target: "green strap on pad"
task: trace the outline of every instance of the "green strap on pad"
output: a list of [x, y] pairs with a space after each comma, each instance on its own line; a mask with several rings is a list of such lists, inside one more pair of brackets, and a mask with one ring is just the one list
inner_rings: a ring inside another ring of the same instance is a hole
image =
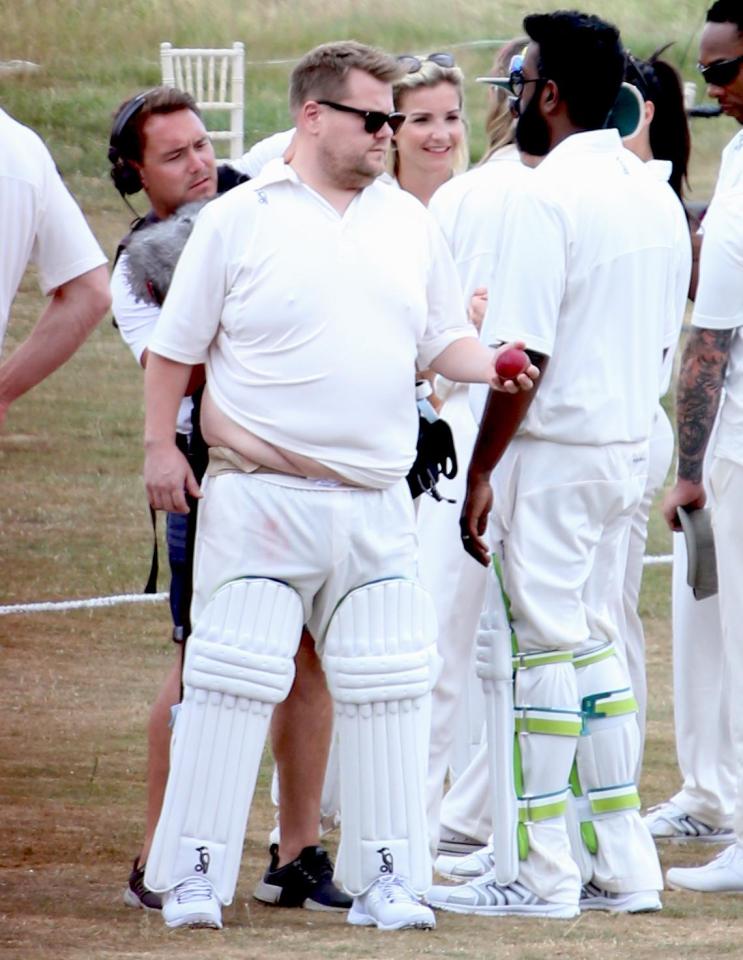
[[599, 719], [626, 715], [638, 712], [639, 707], [630, 686], [619, 690], [603, 692], [586, 696], [582, 700], [582, 710], [585, 730], [585, 722], [593, 718]]

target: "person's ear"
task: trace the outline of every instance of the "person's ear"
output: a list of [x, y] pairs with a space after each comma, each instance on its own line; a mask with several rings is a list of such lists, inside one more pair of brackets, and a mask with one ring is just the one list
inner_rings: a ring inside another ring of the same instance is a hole
[[541, 101], [544, 108], [548, 113], [554, 112], [560, 102], [559, 91], [555, 82], [551, 80], [547, 80], [544, 85], [541, 95]]
[[321, 105], [313, 100], [308, 100], [302, 106], [299, 112], [297, 125], [302, 127], [309, 132], [314, 134], [318, 131], [322, 116]]

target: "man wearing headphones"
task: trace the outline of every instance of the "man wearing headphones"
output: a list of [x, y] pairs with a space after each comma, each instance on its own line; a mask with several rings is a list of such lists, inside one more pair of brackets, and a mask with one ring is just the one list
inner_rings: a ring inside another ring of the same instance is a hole
[[12, 402], [46, 378], [74, 353], [101, 319], [110, 305], [106, 260], [74, 200], [66, 189], [44, 144], [34, 132], [0, 110], [0, 228], [3, 254], [0, 260], [0, 349], [3, 341], [12, 303], [28, 263], [32, 261], [38, 266], [40, 287], [51, 299], [30, 335], [11, 356], [0, 364], [0, 428]]
[[[120, 244], [111, 283], [114, 317], [125, 341], [142, 367], [147, 366], [147, 344], [160, 312], [159, 304], [136, 299], [130, 274], [129, 244], [149, 227], [172, 216], [183, 204], [208, 200], [236, 186], [259, 171], [266, 148], [260, 144], [238, 161], [240, 170], [218, 162], [192, 96], [175, 88], [158, 87], [125, 101], [115, 115], [108, 153], [114, 185], [128, 204], [127, 197], [144, 189], [151, 207]], [[280, 776], [280, 845], [272, 851], [272, 862], [256, 892], [259, 899], [285, 906], [303, 906], [323, 910], [347, 909], [352, 901], [332, 884], [332, 866], [325, 851], [317, 845], [321, 793], [332, 726], [331, 704], [320, 665], [307, 633], [296, 656], [297, 677], [292, 693], [275, 715], [272, 730], [272, 745]], [[182, 645], [190, 630], [188, 616], [196, 501], [192, 501], [190, 514], [167, 514], [167, 537], [171, 574], [171, 611], [174, 623], [174, 640], [180, 644], [178, 656], [162, 686], [151, 711], [148, 732], [148, 795], [145, 840], [132, 868], [124, 898], [127, 905], [160, 910], [160, 898], [144, 885], [144, 868], [160, 809], [169, 766], [171, 707], [180, 701]], [[199, 390], [181, 401], [176, 438], [200, 479], [204, 468], [204, 447], [198, 427]], [[287, 147], [292, 134], [270, 138], [271, 153], [279, 157]], [[302, 730], [301, 750], [297, 748], [296, 730]]]

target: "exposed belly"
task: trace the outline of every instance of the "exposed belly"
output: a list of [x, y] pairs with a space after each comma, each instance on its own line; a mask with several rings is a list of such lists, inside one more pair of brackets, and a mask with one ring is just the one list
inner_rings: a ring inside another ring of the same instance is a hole
[[231, 419], [218, 408], [211, 397], [207, 386], [204, 391], [201, 413], [201, 427], [204, 438], [209, 446], [220, 446], [230, 448], [252, 463], [282, 473], [304, 477], [338, 480], [347, 483], [348, 481], [332, 470], [312, 459], [271, 444], [261, 439]]

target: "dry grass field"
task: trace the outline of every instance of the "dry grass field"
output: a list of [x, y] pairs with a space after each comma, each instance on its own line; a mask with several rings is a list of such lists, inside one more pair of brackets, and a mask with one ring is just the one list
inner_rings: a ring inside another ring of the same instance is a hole
[[[340, 917], [271, 909], [250, 900], [251, 887], [266, 864], [266, 837], [272, 821], [266, 763], [252, 814], [236, 903], [226, 911], [226, 930], [166, 933], [159, 918], [124, 907], [120, 898], [142, 829], [147, 708], [173, 657], [165, 603], [0, 616], [0, 955], [8, 960], [97, 960], [183, 956], [209, 960], [288, 957], [321, 958], [423, 957], [576, 960], [663, 960], [741, 957], [743, 902], [736, 896], [710, 898], [667, 892], [662, 914], [635, 918], [586, 915], [573, 922], [492, 920], [441, 915], [435, 933], [386, 934], [349, 928]], [[264, 61], [296, 56], [319, 40], [351, 35], [398, 51], [442, 49], [457, 43], [514, 35], [526, 7], [511, 0], [495, 5], [479, 0], [376, 0], [227, 1], [208, 11], [192, 0], [118, 0], [1, 0], [0, 59], [33, 59], [42, 69], [23, 79], [0, 78], [0, 104], [42, 131], [108, 253], [127, 228], [128, 215], [106, 179], [105, 151], [108, 117], [120, 99], [158, 80], [157, 47], [160, 40], [209, 45], [246, 39], [249, 59], [247, 124], [250, 142], [287, 124], [284, 94], [288, 66]], [[13, 407], [0, 438], [0, 605], [140, 592], [148, 569], [151, 536], [141, 481], [141, 375], [109, 322], [105, 321], [71, 363]], [[647, 630], [651, 699], [643, 794], [646, 804], [665, 798], [679, 786], [673, 740], [668, 567], [648, 568], [641, 602]], [[591, 7], [620, 24], [634, 49], [644, 54], [667, 39], [677, 38], [674, 56], [690, 80], [703, 5], [696, 0], [604, 1]], [[736, 128], [728, 121], [695, 121], [692, 178], [695, 199], [708, 197], [720, 148]], [[31, 271], [14, 306], [6, 351], [25, 336], [42, 303]], [[494, 48], [462, 47], [461, 58], [469, 79], [486, 70]], [[468, 84], [474, 156], [481, 146], [482, 89]], [[663, 848], [663, 864], [704, 861], [710, 850]], [[650, 553], [668, 553], [670, 541], [656, 514], [651, 523]]]

